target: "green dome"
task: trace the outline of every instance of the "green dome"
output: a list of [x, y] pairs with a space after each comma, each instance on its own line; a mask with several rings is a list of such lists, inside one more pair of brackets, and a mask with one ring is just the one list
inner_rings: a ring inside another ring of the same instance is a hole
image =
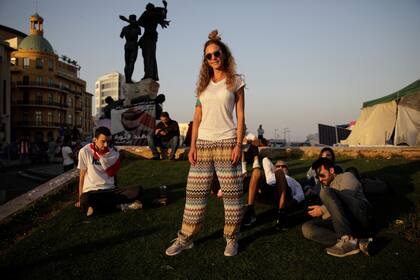
[[39, 35], [29, 35], [21, 42], [18, 48], [21, 49], [28, 50], [32, 50], [50, 53], [54, 53], [53, 49], [50, 43], [43, 36]]

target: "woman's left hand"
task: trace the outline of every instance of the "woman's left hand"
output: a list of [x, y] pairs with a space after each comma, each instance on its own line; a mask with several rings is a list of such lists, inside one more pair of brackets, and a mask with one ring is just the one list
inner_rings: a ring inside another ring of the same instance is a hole
[[235, 146], [232, 152], [231, 161], [232, 161], [232, 165], [236, 165], [240, 162], [241, 158], [241, 148], [237, 146]]

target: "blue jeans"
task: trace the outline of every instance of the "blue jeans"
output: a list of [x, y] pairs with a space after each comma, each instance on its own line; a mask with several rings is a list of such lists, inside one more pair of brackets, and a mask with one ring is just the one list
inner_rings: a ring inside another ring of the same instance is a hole
[[372, 219], [371, 216], [371, 207], [368, 201], [356, 198], [354, 191], [347, 190], [339, 191], [329, 188], [322, 188], [320, 194], [320, 199], [327, 209], [331, 216], [329, 219], [323, 220], [319, 218], [314, 219], [307, 222], [302, 225], [302, 232], [305, 238], [327, 245], [332, 245], [336, 243], [337, 239], [345, 235], [353, 236], [363, 234], [363, 232], [371, 226]]
[[179, 136], [174, 136], [168, 141], [164, 141], [160, 138], [152, 134], [147, 135], [148, 145], [152, 152], [154, 158], [155, 157], [160, 157], [158, 150], [157, 152], [157, 147], [165, 148], [169, 148], [171, 149], [170, 158], [174, 158], [175, 156], [176, 151], [178, 147], [179, 140]]

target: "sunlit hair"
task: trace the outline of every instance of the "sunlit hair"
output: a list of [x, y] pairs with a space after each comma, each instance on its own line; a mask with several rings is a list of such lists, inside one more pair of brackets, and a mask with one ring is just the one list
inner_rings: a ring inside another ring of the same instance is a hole
[[226, 44], [222, 42], [217, 30], [213, 30], [208, 36], [209, 40], [204, 44], [202, 62], [196, 89], [196, 93], [198, 97], [205, 89], [208, 85], [213, 74], [213, 69], [209, 65], [205, 57], [205, 52], [207, 47], [212, 44], [219, 46], [223, 55], [222, 57], [223, 63], [222, 67], [224, 72], [226, 76], [226, 86], [229, 91], [233, 91], [235, 88], [235, 83], [236, 65], [234, 57], [233, 57], [229, 48]]
[[332, 156], [332, 159], [331, 159], [334, 164], [335, 162], [335, 154], [332, 148], [328, 147], [323, 147], [325, 148], [321, 149], [319, 156], [319, 158], [321, 158], [323, 153], [326, 152], [330, 152]]

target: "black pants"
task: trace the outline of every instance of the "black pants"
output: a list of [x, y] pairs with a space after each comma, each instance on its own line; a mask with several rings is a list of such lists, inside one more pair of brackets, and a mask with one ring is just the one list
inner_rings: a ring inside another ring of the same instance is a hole
[[90, 191], [82, 194], [80, 198], [80, 204], [83, 210], [87, 210], [90, 206], [96, 211], [111, 211], [116, 209], [117, 205], [125, 203], [129, 203], [133, 201], [138, 198], [139, 194], [139, 189], [127, 189], [113, 188], [115, 189], [105, 190]]

